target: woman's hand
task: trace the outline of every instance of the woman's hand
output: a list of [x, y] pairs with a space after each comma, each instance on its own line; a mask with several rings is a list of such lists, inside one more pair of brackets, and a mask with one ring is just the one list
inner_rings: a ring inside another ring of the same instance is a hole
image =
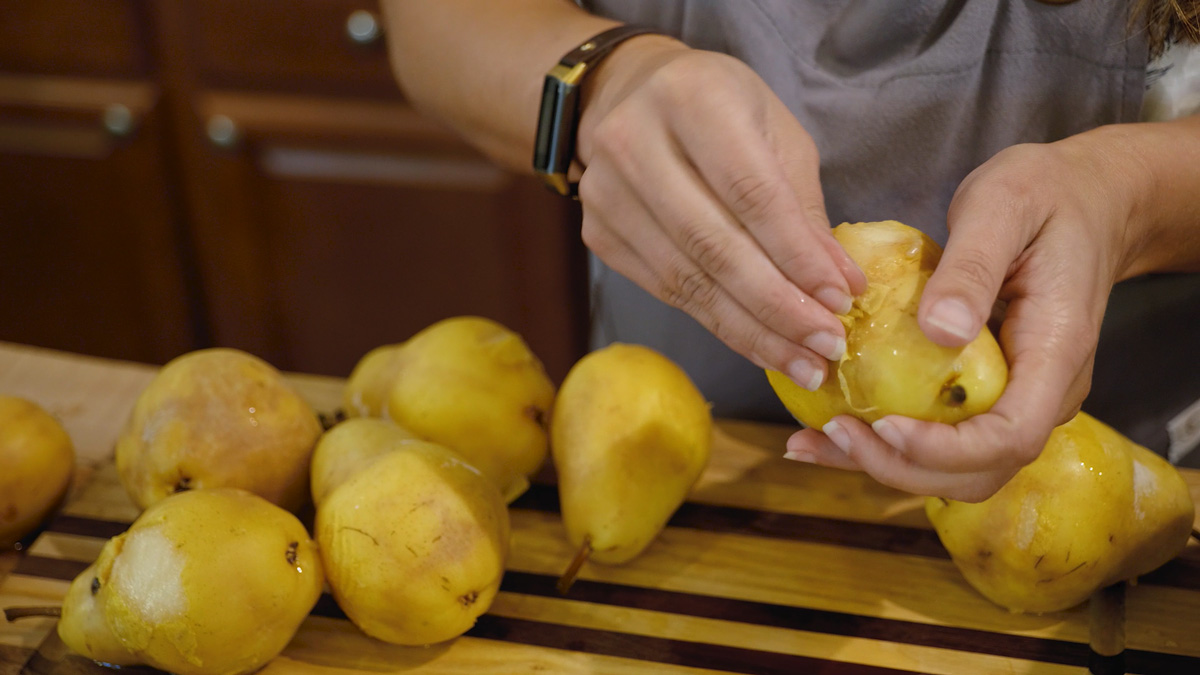
[[968, 176], [955, 194], [948, 213], [949, 237], [943, 258], [924, 290], [917, 320], [928, 337], [945, 346], [962, 346], [983, 329], [997, 297], [1008, 304], [998, 335], [1011, 372], [1005, 392], [990, 411], [953, 426], [888, 415], [872, 425], [841, 415], [820, 431], [808, 429], [795, 434], [788, 442], [789, 456], [809, 454], [819, 463], [865, 471], [881, 482], [909, 492], [972, 501], [986, 499], [1040, 453], [1052, 429], [1075, 415], [1089, 390], [1093, 360], [1103, 314], [1113, 284], [1125, 275], [1142, 243], [1134, 226], [1148, 170], [1127, 147], [1124, 135], [1106, 127], [1052, 144], [1014, 146], [1000, 153]]
[[761, 367], [782, 371], [802, 386], [815, 390], [826, 376], [826, 359], [839, 359], [845, 348], [844, 329], [833, 313], [848, 311], [852, 295], [865, 291], [865, 277], [831, 235], [820, 188], [817, 148], [796, 119], [751, 69], [729, 56], [690, 49], [669, 38], [643, 35], [617, 48], [588, 80], [577, 151], [584, 168], [578, 191], [584, 208], [583, 240], [604, 262], [662, 300], [689, 313], [726, 344]]

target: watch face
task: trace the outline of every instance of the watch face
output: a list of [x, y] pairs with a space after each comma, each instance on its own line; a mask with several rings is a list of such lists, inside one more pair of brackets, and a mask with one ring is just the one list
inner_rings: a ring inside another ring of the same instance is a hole
[[552, 75], [547, 75], [545, 79], [536, 135], [533, 162], [534, 171], [542, 177], [552, 189], [561, 194], [567, 195], [572, 193], [570, 184], [567, 178], [567, 172], [574, 157], [574, 145], [578, 111], [578, 87], [560, 80]]

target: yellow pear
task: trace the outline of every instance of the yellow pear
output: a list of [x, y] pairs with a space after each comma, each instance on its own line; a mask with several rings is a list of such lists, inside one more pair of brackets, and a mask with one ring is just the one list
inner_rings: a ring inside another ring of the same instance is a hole
[[343, 407], [349, 417], [386, 417], [388, 398], [400, 367], [400, 362], [396, 357], [403, 344], [392, 344], [378, 347], [370, 351], [360, 359], [352, 371], [343, 391]]
[[10, 548], [37, 527], [61, 501], [69, 487], [74, 468], [75, 453], [70, 437], [55, 418], [35, 403], [18, 397], [0, 395], [0, 481], [0, 549]]
[[345, 391], [345, 403], [349, 415], [381, 414], [424, 439], [449, 447], [494, 481], [509, 502], [528, 489], [528, 477], [539, 469], [548, 454], [547, 420], [556, 392], [542, 365], [518, 334], [491, 320], [471, 316], [451, 318], [435, 323], [401, 344], [376, 348], [356, 366]]
[[389, 420], [362, 417], [347, 419], [322, 434], [313, 453], [311, 467], [311, 484], [313, 503], [318, 506], [333, 489], [383, 455], [418, 440], [415, 435]]
[[846, 353], [839, 362], [830, 364], [828, 375], [819, 390], [810, 393], [779, 372], [767, 371], [768, 379], [782, 402], [798, 421], [818, 430], [834, 416], [844, 413], [871, 422], [890, 414], [952, 424], [988, 410], [999, 397], [1007, 382], [1007, 363], [994, 337], [985, 329], [964, 348], [941, 347], [927, 338], [918, 326], [917, 311], [923, 289], [941, 256], [941, 247], [918, 230], [895, 221], [843, 224], [833, 229], [833, 235], [863, 271], [869, 288], [855, 299], [850, 313], [840, 316], [846, 332]]
[[416, 441], [386, 454], [333, 489], [317, 508], [315, 529], [330, 587], [341, 609], [365, 633], [380, 640], [403, 645], [426, 645], [449, 640], [465, 633], [488, 608], [499, 588], [509, 548], [510, 528], [506, 505], [495, 485], [453, 451], [433, 443]]
[[196, 488], [233, 487], [245, 489], [293, 512], [304, 506], [309, 494], [309, 469], [311, 454], [322, 429], [315, 411], [287, 384], [275, 368], [255, 356], [233, 349], [208, 349], [188, 353], [166, 364], [140, 395], [115, 447], [116, 465], [123, 485], [139, 508], [145, 508], [173, 493]]
[[126, 532], [106, 542], [96, 562], [74, 579], [64, 602], [58, 632], [66, 647], [90, 659], [117, 665], [144, 664], [182, 675], [236, 675], [255, 671], [283, 650], [319, 598], [324, 581], [317, 548], [298, 519], [288, 512], [248, 492], [231, 488], [192, 490], [163, 499], [146, 510]]
[[656, 538], [707, 465], [712, 441], [712, 419], [709, 405], [685, 373], [676, 364], [654, 350], [638, 345], [616, 343], [586, 355], [573, 366], [560, 388], [551, 423], [552, 451], [557, 473], [562, 516], [569, 540], [580, 552], [559, 585], [565, 591], [581, 564], [587, 559], [617, 565], [635, 558]]
[[1191, 530], [1195, 510], [1185, 480], [1164, 459], [1082, 412], [1053, 431], [1042, 453], [991, 498], [976, 504], [931, 498], [926, 502], [926, 512], [941, 540], [967, 581], [991, 601], [1016, 612], [1050, 612], [1076, 606], [1099, 588], [1142, 575], [1164, 564], [1184, 549]]

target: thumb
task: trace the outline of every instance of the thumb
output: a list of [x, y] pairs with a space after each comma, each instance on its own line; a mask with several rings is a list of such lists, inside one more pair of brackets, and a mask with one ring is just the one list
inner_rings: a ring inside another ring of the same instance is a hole
[[948, 213], [949, 238], [941, 259], [924, 288], [918, 312], [918, 322], [923, 332], [935, 343], [949, 347], [965, 346], [985, 328], [1000, 289], [1025, 244], [1022, 233], [1029, 229], [1017, 221], [1011, 210], [999, 209], [981, 194], [969, 190], [956, 196]]

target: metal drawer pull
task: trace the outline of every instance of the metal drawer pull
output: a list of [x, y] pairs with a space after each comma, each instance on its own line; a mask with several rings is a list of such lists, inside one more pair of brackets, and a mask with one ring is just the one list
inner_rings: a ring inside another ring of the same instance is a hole
[[365, 10], [356, 10], [350, 14], [346, 22], [346, 31], [350, 40], [359, 45], [370, 45], [376, 43], [382, 35], [382, 30], [377, 17], [372, 12]]
[[229, 117], [225, 115], [212, 115], [206, 123], [206, 132], [209, 139], [213, 144], [221, 148], [232, 148], [239, 142], [240, 134], [235, 122]]
[[126, 137], [132, 134], [136, 126], [136, 121], [132, 112], [126, 105], [113, 103], [105, 107], [102, 114], [102, 122], [106, 131], [114, 137]]

